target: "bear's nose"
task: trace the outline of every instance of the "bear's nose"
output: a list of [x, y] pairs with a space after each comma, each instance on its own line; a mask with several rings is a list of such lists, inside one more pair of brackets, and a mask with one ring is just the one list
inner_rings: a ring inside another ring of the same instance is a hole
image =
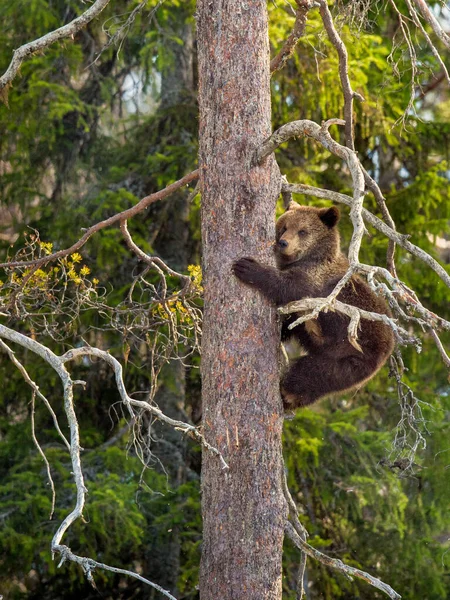
[[281, 238], [278, 242], [278, 246], [283, 249], [287, 247], [288, 246], [288, 242], [286, 240], [282, 239]]

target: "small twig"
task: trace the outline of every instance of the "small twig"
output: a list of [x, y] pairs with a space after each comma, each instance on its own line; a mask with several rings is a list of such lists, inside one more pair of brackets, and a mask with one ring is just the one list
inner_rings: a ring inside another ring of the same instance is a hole
[[450, 368], [450, 358], [446, 352], [444, 347], [442, 343], [435, 330], [431, 328], [431, 333], [437, 347], [441, 355], [443, 361], [445, 365], [449, 368]]
[[439, 52], [433, 43], [430, 37], [421, 22], [410, 0], [405, 0], [407, 6], [410, 14], [416, 26], [422, 33], [429, 47], [436, 59], [440, 65], [447, 83], [450, 85], [450, 78], [449, 73], [444, 62], [441, 57]]
[[53, 518], [55, 508], [56, 498], [56, 493], [53, 479], [51, 474], [50, 465], [48, 460], [37, 439], [35, 429], [35, 398], [36, 394], [35, 390], [32, 391], [31, 412], [31, 426], [32, 438], [35, 445], [39, 453], [44, 461], [46, 468], [48, 481], [52, 491], [52, 499], [49, 520]]
[[[116, 43], [119, 39], [123, 40], [127, 34], [139, 13], [141, 13], [148, 3], [147, 0], [145, 0], [134, 8], [128, 16], [126, 20], [112, 36], [110, 36], [107, 42], [99, 51], [92, 64], [96, 63], [104, 51]], [[149, 16], [150, 21], [152, 17], [165, 0], [159, 0], [158, 4], [154, 7], [152, 9]], [[107, 34], [106, 28], [104, 23], [103, 30]], [[120, 46], [119, 44], [118, 54], [120, 50]]]
[[[404, 14], [398, 9], [394, 0], [390, 0], [390, 3], [398, 16], [400, 28], [405, 42], [407, 46], [409, 55], [411, 68], [410, 87], [410, 95], [407, 107], [405, 109], [402, 116], [398, 118], [395, 124], [401, 122], [404, 124], [408, 114], [412, 108], [414, 110], [415, 91], [416, 79], [418, 69], [417, 68], [417, 57], [415, 48], [411, 36], [410, 30]], [[393, 48], [387, 60], [394, 56], [394, 50]]]
[[141, 260], [152, 267], [157, 266], [168, 274], [175, 277], [179, 278], [184, 282], [185, 286], [189, 286], [191, 284], [191, 280], [189, 276], [177, 272], [168, 267], [159, 257], [153, 257], [148, 255], [137, 246], [133, 240], [127, 228], [127, 222], [125, 219], [120, 221], [120, 229], [125, 240], [128, 246], [139, 258]]
[[[367, 188], [373, 193], [376, 202], [385, 222], [391, 229], [395, 231], [396, 227], [387, 207], [385, 199], [377, 183], [370, 175], [362, 165], [362, 168]], [[389, 239], [388, 247], [386, 257], [386, 266], [393, 276], [397, 276], [395, 264], [395, 240]]]
[[38, 386], [30, 377], [24, 366], [18, 360], [12, 350], [4, 341], [0, 339], [0, 347], [6, 352], [13, 363], [21, 373], [24, 379], [37, 395], [44, 403], [51, 415], [54, 423], [55, 428], [61, 438], [68, 449], [70, 450], [70, 445], [67, 439], [62, 432], [56, 415], [48, 399], [43, 395]]

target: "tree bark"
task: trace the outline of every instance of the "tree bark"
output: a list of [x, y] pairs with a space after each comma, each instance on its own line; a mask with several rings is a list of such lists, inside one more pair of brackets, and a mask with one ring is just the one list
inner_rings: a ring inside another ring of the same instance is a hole
[[228, 1], [224, 0], [198, 0], [198, 35], [203, 267], [205, 298], [202, 369], [203, 426], [207, 440], [221, 451], [230, 468], [224, 471], [216, 457], [207, 452], [203, 454], [202, 483], [203, 541], [200, 580], [201, 600], [254, 599], [281, 599], [281, 556], [286, 506], [281, 491], [281, 448], [282, 406], [279, 391], [278, 355], [279, 341], [276, 312], [258, 293], [240, 283], [231, 273], [232, 261], [242, 256], [256, 256], [268, 262], [273, 260], [271, 248], [274, 238], [275, 201], [280, 190], [280, 174], [272, 156], [257, 167], [253, 159], [256, 149], [270, 134], [271, 129], [267, 16], [265, 0]]

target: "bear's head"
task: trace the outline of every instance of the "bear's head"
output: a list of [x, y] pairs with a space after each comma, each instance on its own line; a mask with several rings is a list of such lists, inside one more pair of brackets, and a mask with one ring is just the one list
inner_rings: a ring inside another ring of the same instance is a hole
[[315, 257], [322, 258], [326, 255], [330, 257], [335, 256], [339, 251], [339, 234], [336, 226], [339, 220], [340, 214], [338, 208], [334, 207], [328, 208], [319, 208], [307, 206], [302, 206], [292, 201], [285, 212], [278, 220], [276, 224], [276, 240], [274, 248], [280, 266], [290, 264], [302, 260], [314, 260]]

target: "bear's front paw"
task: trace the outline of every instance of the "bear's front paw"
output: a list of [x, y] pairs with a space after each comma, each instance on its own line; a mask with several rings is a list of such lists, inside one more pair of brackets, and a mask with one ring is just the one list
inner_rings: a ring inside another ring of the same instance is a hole
[[233, 263], [232, 269], [236, 277], [242, 281], [246, 283], [254, 283], [254, 276], [257, 270], [258, 264], [256, 260], [248, 257], [245, 257], [238, 260]]

